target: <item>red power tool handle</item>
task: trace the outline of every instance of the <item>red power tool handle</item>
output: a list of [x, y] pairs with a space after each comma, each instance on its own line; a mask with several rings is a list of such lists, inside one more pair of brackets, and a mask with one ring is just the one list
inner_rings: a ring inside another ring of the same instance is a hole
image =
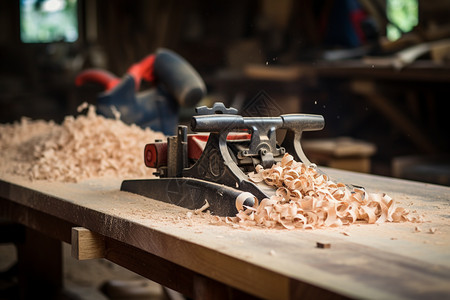
[[139, 90], [140, 84], [140, 83], [142, 79], [147, 81], [150, 82], [154, 81], [154, 75], [153, 68], [155, 59], [155, 55], [151, 54], [146, 57], [139, 62], [134, 64], [128, 69], [127, 73], [131, 75], [134, 79], [136, 88], [136, 90]]
[[81, 86], [88, 82], [93, 82], [98, 83], [104, 86], [107, 91], [112, 89], [121, 82], [121, 79], [116, 76], [110, 72], [104, 70], [98, 69], [89, 69], [80, 73], [76, 78], [75, 83], [77, 86]]
[[[76, 77], [75, 84], [79, 86], [83, 85], [88, 82], [93, 82], [98, 83], [104, 86], [105, 90], [108, 91], [114, 88], [120, 83], [122, 79], [117, 77], [113, 73], [100, 69], [89, 69], [82, 72]], [[140, 86], [141, 79], [151, 82], [155, 79], [154, 78], [153, 66], [155, 59], [155, 55], [151, 54], [153, 55], [149, 55], [139, 62], [133, 65], [128, 69], [127, 73], [132, 76], [135, 82], [135, 90], [139, 90]]]

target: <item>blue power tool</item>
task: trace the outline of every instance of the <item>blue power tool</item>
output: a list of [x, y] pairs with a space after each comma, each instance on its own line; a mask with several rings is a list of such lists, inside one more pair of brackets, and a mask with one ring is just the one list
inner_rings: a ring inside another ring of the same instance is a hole
[[[173, 51], [161, 48], [154, 54], [149, 55], [139, 62], [131, 66], [123, 77], [119, 78], [109, 71], [98, 69], [89, 69], [82, 72], [76, 77], [76, 85], [80, 86], [88, 82], [94, 82], [103, 85], [105, 90], [97, 96], [97, 112], [106, 117], [114, 118], [114, 108], [121, 113], [121, 120], [128, 124], [135, 124], [143, 128], [149, 127], [153, 130], [162, 132], [167, 135], [175, 134], [178, 123], [178, 112], [180, 107], [193, 107], [206, 95], [206, 88], [202, 79], [195, 69], [184, 59]], [[143, 91], [139, 91], [142, 79], [154, 84], [154, 88]]]

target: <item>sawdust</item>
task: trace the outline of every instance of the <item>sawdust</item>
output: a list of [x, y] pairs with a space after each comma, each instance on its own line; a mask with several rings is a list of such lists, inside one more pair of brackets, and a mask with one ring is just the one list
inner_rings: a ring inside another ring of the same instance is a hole
[[61, 125], [51, 121], [33, 120], [24, 117], [20, 121], [13, 124], [0, 124], [0, 174], [7, 174], [23, 176], [31, 180], [41, 180], [65, 182], [78, 182], [85, 179], [100, 177], [121, 177], [125, 178], [144, 177], [150, 177], [155, 170], [145, 167], [143, 160], [143, 150], [145, 144], [165, 137], [162, 133], [154, 132], [148, 128], [144, 130], [134, 125], [128, 125], [119, 120], [120, 116], [116, 114], [116, 119], [108, 119], [95, 113], [95, 107], [84, 104], [78, 110], [87, 109], [87, 115], [80, 114], [76, 117], [72, 116], [67, 116]]

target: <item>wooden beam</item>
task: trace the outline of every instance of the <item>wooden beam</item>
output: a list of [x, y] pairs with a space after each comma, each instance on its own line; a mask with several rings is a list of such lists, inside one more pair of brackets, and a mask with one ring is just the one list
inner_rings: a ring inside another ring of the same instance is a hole
[[423, 130], [412, 121], [399, 109], [391, 102], [377, 91], [374, 81], [362, 80], [354, 80], [351, 84], [352, 91], [361, 95], [377, 108], [387, 119], [395, 125], [421, 150], [426, 153], [433, 154], [437, 151], [433, 141], [423, 132]]
[[[189, 269], [147, 252], [109, 237], [105, 237], [106, 250], [105, 259], [130, 270], [160, 284], [165, 287], [172, 289], [179, 292], [188, 298], [197, 299], [250, 299], [255, 299], [254, 295], [248, 293], [193, 271]], [[334, 295], [327, 291], [324, 295]]]
[[103, 236], [93, 232], [83, 227], [73, 227], [72, 230], [72, 256], [78, 260], [83, 260], [101, 258], [105, 258], [105, 241]]
[[[0, 217], [15, 223], [23, 225], [31, 229], [33, 229], [50, 237], [67, 243], [71, 243], [71, 229], [75, 225], [73, 223], [65, 221], [60, 218], [54, 216], [20, 204], [9, 201], [7, 199], [0, 197]], [[4, 238], [3, 234], [0, 240]]]

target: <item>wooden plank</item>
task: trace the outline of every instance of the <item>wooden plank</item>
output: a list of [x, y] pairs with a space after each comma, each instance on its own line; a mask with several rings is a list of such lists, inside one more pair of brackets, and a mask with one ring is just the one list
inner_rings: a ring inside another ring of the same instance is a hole
[[104, 237], [89, 230], [83, 227], [73, 227], [72, 230], [72, 238], [71, 242], [72, 246], [71, 250], [72, 256], [78, 260], [83, 260], [101, 258], [105, 257], [105, 244]]
[[[220, 282], [201, 275], [193, 271], [132, 246], [126, 244], [110, 238], [105, 239], [107, 249], [106, 254], [106, 258], [111, 261], [163, 285], [164, 286], [177, 291], [188, 297], [195, 299], [218, 299], [222, 297], [229, 299], [253, 299], [253, 296], [244, 292], [229, 287]], [[211, 293], [215, 293], [215, 297], [208, 297]]]
[[349, 137], [338, 137], [338, 138], [306, 140], [302, 142], [302, 147], [309, 159], [319, 165], [323, 165], [334, 168], [346, 170], [366, 173], [370, 172], [371, 166], [370, 156], [371, 156], [375, 153], [376, 149], [374, 144], [363, 141], [353, 139]]
[[313, 67], [306, 65], [300, 66], [303, 68], [311, 68], [319, 78], [356, 78], [374, 80], [390, 80], [398, 82], [423, 82], [444, 83], [450, 81], [450, 73], [447, 65], [440, 65], [435, 63], [430, 60], [417, 61], [413, 63], [406, 68], [402, 69], [401, 72], [397, 72], [391, 67], [380, 66], [372, 64], [367, 64], [359, 59], [354, 60], [347, 60], [344, 62], [319, 62]]
[[[0, 216], [15, 223], [25, 225], [29, 228], [45, 234], [52, 238], [69, 243], [71, 242], [71, 229], [74, 225], [73, 223], [65, 221], [59, 218], [31, 208], [27, 206], [21, 205], [15, 202], [9, 201], [7, 199], [0, 197]], [[23, 237], [17, 237], [20, 239]]]
[[250, 78], [255, 79], [273, 80], [280, 81], [293, 81], [298, 79], [305, 75], [305, 71], [301, 67], [297, 66], [270, 66], [270, 67], [263, 65], [249, 65], [251, 64], [245, 66], [243, 71], [244, 75]]
[[[356, 157], [354, 158], [338, 158], [330, 159], [327, 164], [327, 166], [334, 168], [352, 171], [365, 173], [369, 173], [371, 169], [371, 162], [369, 158], [360, 158]], [[312, 158], [311, 159], [312, 161], [316, 161]]]
[[334, 157], [365, 157], [372, 156], [376, 152], [376, 148], [374, 144], [360, 140], [358, 140], [348, 137], [340, 137], [336, 138], [318, 139], [313, 139], [302, 141], [302, 146], [305, 152], [315, 152], [320, 153], [327, 154]]
[[[375, 298], [418, 298], [443, 297], [450, 293], [450, 254], [448, 250], [450, 246], [450, 188], [401, 180], [334, 170], [324, 168], [331, 178], [363, 186], [370, 192], [386, 192], [395, 199], [398, 204], [425, 216], [426, 223], [418, 224], [406, 223], [371, 225], [355, 225], [338, 228], [303, 230], [234, 229], [227, 225], [219, 226], [211, 224], [200, 216], [187, 217], [185, 209], [128, 193], [118, 191], [121, 180], [101, 179], [72, 184], [29, 182], [15, 178], [3, 178], [0, 182], [0, 196], [23, 207], [27, 207], [87, 228], [104, 236], [221, 283], [253, 295], [270, 299], [289, 299], [296, 295], [315, 295], [323, 291], [330, 297]], [[332, 246], [328, 249], [318, 249], [315, 244], [325, 240]], [[107, 245], [106, 257], [114, 262], [113, 257]], [[123, 260], [125, 256], [118, 253], [114, 261]], [[422, 226], [422, 231], [418, 233], [414, 230], [415, 226]], [[438, 228], [434, 234], [428, 233], [431, 227]], [[135, 265], [144, 262], [136, 258]]]

